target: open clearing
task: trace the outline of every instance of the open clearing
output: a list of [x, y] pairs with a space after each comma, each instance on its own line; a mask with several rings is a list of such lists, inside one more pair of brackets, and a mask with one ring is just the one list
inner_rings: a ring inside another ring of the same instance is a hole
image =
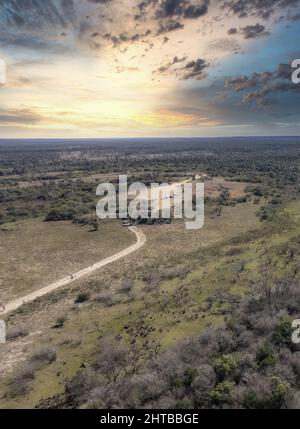
[[96, 271], [105, 266], [125, 257], [143, 247], [146, 241], [146, 237], [142, 231], [140, 231], [135, 227], [129, 227], [128, 229], [132, 231], [136, 236], [137, 242], [115, 254], [93, 264], [60, 280], [42, 288], [30, 294], [28, 294], [7, 304], [5, 308], [4, 314], [13, 311], [17, 309], [23, 305], [33, 301], [56, 290], [92, 273], [92, 272]]
[[118, 221], [101, 222], [98, 231], [93, 231], [93, 227], [75, 225], [69, 222], [44, 222], [40, 220], [29, 220], [3, 226], [0, 231], [0, 281], [1, 301], [8, 302], [15, 298], [22, 296], [39, 289], [68, 275], [83, 269], [88, 266], [114, 254], [135, 243], [135, 238], [131, 231], [121, 227]]

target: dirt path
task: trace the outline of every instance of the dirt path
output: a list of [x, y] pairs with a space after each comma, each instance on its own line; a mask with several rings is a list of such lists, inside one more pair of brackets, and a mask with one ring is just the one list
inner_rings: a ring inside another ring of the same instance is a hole
[[38, 290], [21, 298], [19, 298], [5, 305], [5, 310], [0, 309], [0, 315], [3, 315], [15, 310], [24, 304], [34, 301], [36, 298], [41, 297], [55, 290], [91, 273], [105, 266], [130, 254], [143, 247], [146, 241], [146, 236], [142, 231], [132, 225], [129, 229], [136, 235], [137, 239], [136, 243], [117, 253], [99, 262], [87, 267], [82, 270], [72, 274], [60, 280]]
[[[146, 237], [144, 233], [137, 228], [133, 226], [128, 228], [136, 235], [137, 239], [136, 243], [121, 251], [105, 259], [86, 268], [49, 285], [38, 290], [21, 298], [19, 298], [5, 305], [5, 309], [0, 308], [0, 316], [8, 313], [15, 310], [25, 304], [33, 301], [37, 298], [41, 297], [53, 291], [95, 271], [107, 265], [128, 255], [142, 247], [143, 247], [146, 241]], [[189, 178], [181, 182], [175, 183], [169, 185], [170, 190], [174, 190], [174, 187], [178, 185], [182, 185], [193, 180]]]

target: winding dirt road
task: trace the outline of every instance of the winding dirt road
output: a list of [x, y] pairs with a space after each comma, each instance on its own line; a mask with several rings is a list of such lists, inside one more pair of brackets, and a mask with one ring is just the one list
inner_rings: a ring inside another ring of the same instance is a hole
[[[146, 241], [146, 237], [144, 233], [137, 228], [133, 226], [128, 228], [136, 235], [137, 239], [136, 243], [121, 251], [109, 257], [82, 270], [72, 274], [60, 280], [38, 290], [21, 298], [19, 298], [5, 305], [5, 309], [0, 309], [0, 316], [6, 314], [19, 308], [24, 304], [34, 301], [35, 299], [43, 296], [84, 276], [128, 255], [143, 247]], [[189, 178], [181, 182], [175, 183], [168, 185], [171, 191], [175, 189], [173, 188], [178, 185], [182, 185], [193, 180]]]
[[146, 241], [146, 236], [142, 231], [132, 225], [129, 229], [136, 235], [137, 241], [136, 243], [117, 253], [99, 262], [87, 267], [82, 270], [72, 274], [60, 280], [38, 290], [21, 298], [19, 298], [7, 304], [3, 310], [0, 309], [0, 315], [3, 315], [15, 310], [22, 306], [22, 305], [33, 301], [37, 298], [41, 297], [57, 289], [70, 283], [99, 269], [128, 255], [143, 247]]

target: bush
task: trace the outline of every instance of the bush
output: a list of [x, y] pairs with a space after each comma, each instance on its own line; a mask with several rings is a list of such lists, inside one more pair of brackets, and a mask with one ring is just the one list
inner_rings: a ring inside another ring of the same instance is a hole
[[66, 320], [66, 317], [61, 317], [57, 318], [57, 319], [55, 323], [52, 327], [54, 329], [58, 329], [63, 327]]
[[52, 348], [47, 347], [43, 347], [34, 352], [30, 358], [30, 362], [32, 363], [43, 364], [50, 364], [55, 361], [57, 357], [56, 350]]
[[234, 383], [233, 383], [229, 381], [224, 381], [218, 384], [217, 384], [215, 388], [210, 392], [210, 396], [213, 401], [214, 402], [219, 405], [221, 405], [225, 403], [230, 404], [232, 401], [233, 395]]
[[217, 375], [220, 380], [223, 380], [234, 373], [238, 366], [236, 361], [234, 357], [229, 354], [225, 355], [225, 354], [215, 360], [214, 367], [215, 371]]
[[293, 346], [291, 339], [292, 339], [292, 332], [293, 334], [292, 324], [291, 320], [287, 319], [283, 319], [285, 320], [281, 320], [275, 328], [274, 332], [272, 336], [272, 342], [277, 346], [286, 346], [290, 348]]
[[76, 298], [74, 302], [76, 303], [74, 304], [77, 304], [85, 302], [89, 300], [90, 296], [90, 294], [86, 292], [83, 292], [79, 294]]
[[209, 364], [205, 364], [197, 367], [197, 374], [193, 381], [191, 386], [193, 393], [196, 408], [200, 407], [204, 407], [208, 405], [211, 399], [209, 393], [213, 388], [215, 384], [216, 380], [216, 375], [213, 368]]
[[104, 290], [92, 296], [92, 300], [103, 304], [107, 306], [110, 306], [114, 305], [115, 302], [113, 293], [109, 290]]
[[165, 279], [170, 280], [174, 278], [179, 278], [184, 279], [190, 271], [190, 269], [189, 268], [184, 266], [178, 265], [179, 266], [168, 268], [167, 268], [161, 271], [161, 274], [164, 280]]
[[35, 369], [36, 369], [34, 365], [29, 363], [29, 364], [24, 365], [17, 373], [11, 381], [10, 379], [8, 392], [9, 396], [14, 397], [20, 396], [26, 394], [29, 390], [31, 381], [35, 378]]
[[291, 387], [289, 383], [285, 381], [280, 379], [279, 377], [274, 376], [271, 378], [272, 392], [272, 398], [275, 403], [273, 404], [278, 407], [283, 403], [285, 397], [288, 393]]
[[46, 215], [45, 220], [46, 221], [58, 221], [73, 220], [75, 217], [75, 211], [72, 209], [53, 209]]
[[156, 295], [159, 293], [161, 280], [161, 276], [159, 273], [155, 272], [153, 272], [146, 276], [146, 283], [144, 288], [145, 292], [155, 295]]
[[122, 280], [121, 284], [119, 289], [120, 293], [129, 293], [132, 289], [134, 285], [134, 280], [131, 278], [126, 278]]
[[263, 346], [257, 351], [256, 357], [256, 361], [258, 368], [262, 368], [275, 365], [276, 361], [276, 358], [273, 349], [267, 344]]
[[20, 337], [24, 337], [28, 335], [29, 333], [28, 329], [26, 327], [22, 326], [14, 326], [16, 327], [12, 327], [7, 330], [6, 337], [7, 340], [14, 340]]

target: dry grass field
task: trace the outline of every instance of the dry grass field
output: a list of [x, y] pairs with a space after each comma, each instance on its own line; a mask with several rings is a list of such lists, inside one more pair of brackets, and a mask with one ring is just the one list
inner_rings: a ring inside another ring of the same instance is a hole
[[6, 302], [36, 290], [116, 253], [135, 242], [135, 236], [129, 231], [121, 227], [120, 222], [116, 221], [101, 222], [98, 231], [94, 231], [91, 225], [79, 226], [67, 221], [59, 222], [45, 222], [39, 220], [28, 220], [6, 225], [0, 228], [0, 281], [1, 301]]
[[209, 180], [205, 180], [205, 195], [209, 197], [214, 198], [218, 197], [223, 190], [228, 190], [231, 198], [236, 198], [241, 197], [245, 195], [245, 188], [247, 185], [247, 183], [241, 182], [229, 181], [221, 177], [214, 177]]
[[[64, 379], [73, 375], [82, 366], [92, 362], [98, 337], [119, 336], [127, 339], [128, 335], [124, 330], [124, 326], [130, 324], [135, 338], [141, 346], [144, 340], [135, 327], [142, 323], [144, 329], [152, 329], [147, 335], [147, 341], [155, 344], [158, 339], [162, 347], [170, 345], [211, 325], [217, 325], [223, 321], [223, 315], [215, 308], [210, 312], [205, 312], [206, 299], [223, 287], [219, 271], [216, 277], [216, 268], [220, 264], [222, 273], [224, 260], [211, 259], [212, 271], [208, 265], [203, 269], [199, 269], [199, 262], [205, 254], [207, 248], [217, 246], [228, 239], [259, 228], [260, 224], [255, 214], [257, 207], [250, 202], [232, 207], [225, 207], [220, 216], [206, 219], [203, 229], [196, 231], [187, 231], [182, 221], [166, 225], [140, 226], [147, 236], [147, 243], [140, 251], [120, 260], [87, 278], [76, 281], [71, 291], [63, 289], [30, 304], [8, 318], [8, 326], [26, 326], [31, 335], [8, 342], [5, 350], [1, 349], [0, 358], [7, 363], [2, 369], [3, 389], [0, 389], [0, 396], [6, 392], [5, 384], [10, 378], [12, 373], [36, 348], [50, 346], [56, 348], [58, 355], [57, 360], [37, 373], [30, 391], [26, 397], [9, 398], [4, 396], [0, 402], [0, 407], [32, 407], [42, 398], [50, 396], [61, 391]], [[144, 276], [151, 272], [177, 266], [177, 264], [189, 266], [191, 271], [184, 280], [175, 279], [162, 282], [161, 293], [168, 303], [167, 307], [163, 309], [161, 300], [144, 293]], [[133, 294], [127, 298], [119, 293], [120, 281], [129, 277], [136, 278]], [[112, 296], [112, 303], [96, 301], [92, 297], [104, 291]], [[77, 295], [86, 292], [90, 293], [88, 301], [81, 304], [74, 304]], [[53, 329], [57, 320], [62, 317], [66, 320], [60, 329]], [[179, 293], [183, 286], [188, 290], [183, 298]], [[114, 245], [120, 245], [120, 240], [115, 236]], [[110, 242], [109, 230], [105, 242]]]

